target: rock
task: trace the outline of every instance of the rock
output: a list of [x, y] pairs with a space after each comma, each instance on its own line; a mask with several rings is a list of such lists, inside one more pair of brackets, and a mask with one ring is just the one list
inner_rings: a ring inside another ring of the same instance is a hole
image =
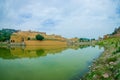
[[91, 68], [91, 66], [87, 66], [90, 68]]
[[108, 78], [109, 77], [108, 73], [106, 73], [102, 75], [104, 78]]
[[110, 65], [113, 65], [115, 63], [113, 62], [109, 62]]
[[93, 75], [94, 80], [97, 76], [95, 75]]
[[115, 67], [111, 66], [109, 67], [112, 69]]

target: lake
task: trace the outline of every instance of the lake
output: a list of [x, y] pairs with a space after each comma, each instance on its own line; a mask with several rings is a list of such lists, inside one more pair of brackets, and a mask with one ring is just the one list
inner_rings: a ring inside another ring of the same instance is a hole
[[76, 46], [68, 47], [60, 46], [62, 47], [54, 46], [41, 46], [43, 47], [37, 46], [31, 46], [21, 47], [17, 46], [19, 47], [6, 47], [8, 48], [1, 47], [0, 50], [0, 80], [78, 80], [89, 70], [89, 66], [91, 66], [93, 61], [99, 57], [104, 50], [104, 48], [100, 48], [99, 46], [93, 46], [95, 47], [89, 46]]

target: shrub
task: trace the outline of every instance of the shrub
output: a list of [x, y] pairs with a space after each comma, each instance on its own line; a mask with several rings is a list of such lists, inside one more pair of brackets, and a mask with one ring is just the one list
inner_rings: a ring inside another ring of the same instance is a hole
[[29, 36], [27, 40], [30, 40], [30, 38]]
[[36, 39], [39, 40], [43, 40], [44, 38], [42, 35], [38, 34], [37, 36], [36, 34]]

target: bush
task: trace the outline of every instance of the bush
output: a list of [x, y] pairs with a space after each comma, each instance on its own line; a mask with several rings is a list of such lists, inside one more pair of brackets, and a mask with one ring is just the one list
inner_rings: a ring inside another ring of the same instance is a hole
[[29, 36], [27, 40], [30, 40], [30, 38]]
[[4, 41], [2, 42], [10, 40], [10, 35], [11, 37], [12, 33], [17, 32], [17, 30], [11, 29], [4, 29], [0, 30], [0, 41]]
[[119, 46], [116, 50], [116, 51], [113, 52], [113, 54], [115, 54], [120, 53], [120, 48]]
[[36, 34], [36, 39], [39, 40], [43, 40], [44, 38], [42, 35], [38, 34], [37, 36]]

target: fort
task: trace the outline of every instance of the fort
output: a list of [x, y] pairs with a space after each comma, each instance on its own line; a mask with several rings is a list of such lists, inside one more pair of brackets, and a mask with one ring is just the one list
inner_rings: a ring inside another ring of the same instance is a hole
[[[63, 45], [61, 44], [66, 45], [67, 42], [66, 41], [67, 39], [59, 35], [51, 34], [53, 35], [48, 35], [44, 32], [29, 31], [20, 31], [16, 32], [12, 34], [10, 39], [10, 43], [16, 45], [14, 44], [18, 44], [33, 45]], [[39, 34], [41, 35], [45, 38], [43, 39], [45, 40], [41, 41], [36, 40], [36, 35], [38, 35]]]

